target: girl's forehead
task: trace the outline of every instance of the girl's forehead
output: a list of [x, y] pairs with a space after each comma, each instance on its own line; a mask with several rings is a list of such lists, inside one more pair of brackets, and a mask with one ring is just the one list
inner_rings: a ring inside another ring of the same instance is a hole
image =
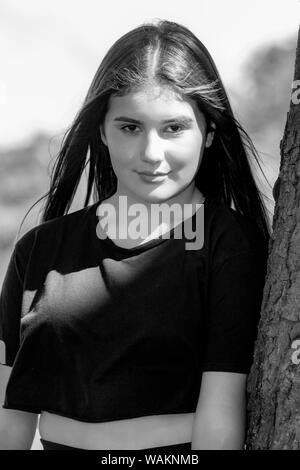
[[159, 110], [163, 111], [167, 109], [177, 111], [175, 110], [189, 111], [190, 114], [196, 111], [196, 104], [191, 100], [185, 99], [169, 86], [151, 85], [133, 90], [121, 96], [111, 96], [109, 102], [109, 111], [118, 111], [122, 109], [129, 109], [148, 112], [151, 110]]
[[138, 103], [141, 102], [159, 100], [164, 101], [175, 102], [182, 101], [182, 98], [172, 88], [167, 86], [153, 85], [148, 85], [146, 86], [140, 87], [129, 91], [121, 96], [111, 96], [111, 101], [118, 101], [119, 103], [126, 102]]
[[160, 98], [168, 100], [180, 100], [181, 98], [178, 93], [176, 93], [174, 89], [170, 86], [166, 85], [162, 85], [153, 83], [150, 83], [146, 85], [131, 91], [137, 96], [141, 96], [146, 97], [149, 99], [155, 99]]

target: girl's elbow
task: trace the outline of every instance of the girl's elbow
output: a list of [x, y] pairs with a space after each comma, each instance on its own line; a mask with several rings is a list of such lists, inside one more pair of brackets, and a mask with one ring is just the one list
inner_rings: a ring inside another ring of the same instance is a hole
[[245, 423], [243, 419], [235, 419], [229, 418], [228, 414], [222, 417], [220, 415], [216, 421], [211, 415], [205, 418], [205, 415], [199, 418], [198, 422], [194, 424], [191, 449], [197, 450], [244, 450], [245, 432]]
[[232, 431], [225, 428], [221, 428], [217, 429], [212, 428], [206, 430], [202, 435], [200, 434], [196, 436], [192, 439], [191, 449], [194, 450], [244, 450], [244, 433], [241, 433], [240, 430], [236, 430]]

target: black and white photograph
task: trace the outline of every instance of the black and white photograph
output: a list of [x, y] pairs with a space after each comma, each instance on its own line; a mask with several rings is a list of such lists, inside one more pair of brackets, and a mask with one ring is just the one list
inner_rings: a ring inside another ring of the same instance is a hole
[[300, 450], [300, 1], [234, 0], [139, 1], [0, 0], [0, 384], [0, 451], [48, 450], [99, 451], [100, 464], [202, 464], [200, 451], [231, 450], [246, 455], [253, 450]]

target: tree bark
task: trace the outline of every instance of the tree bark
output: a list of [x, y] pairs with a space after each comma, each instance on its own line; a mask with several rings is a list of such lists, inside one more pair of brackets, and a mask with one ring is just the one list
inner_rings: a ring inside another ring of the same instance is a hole
[[269, 245], [269, 252], [267, 272], [253, 363], [247, 382], [247, 419], [246, 450], [300, 449], [300, 30], [299, 28], [293, 87], [290, 105], [283, 137], [280, 144], [281, 159], [279, 176], [273, 188], [275, 206], [271, 238]]

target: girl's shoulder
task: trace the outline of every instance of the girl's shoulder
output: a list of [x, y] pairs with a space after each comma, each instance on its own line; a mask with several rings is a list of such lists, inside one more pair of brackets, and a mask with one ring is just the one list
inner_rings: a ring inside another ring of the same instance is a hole
[[52, 246], [65, 235], [71, 234], [76, 235], [78, 227], [84, 228], [82, 227], [90, 221], [90, 215], [95, 204], [77, 210], [37, 224], [28, 230], [19, 238], [15, 241], [15, 245], [14, 247], [16, 251], [23, 253], [29, 252], [35, 244], [40, 244], [45, 247]]
[[268, 246], [259, 229], [256, 222], [238, 211], [234, 208], [219, 200], [214, 199], [205, 207], [206, 211], [204, 214], [205, 220], [205, 235], [208, 236], [210, 249], [215, 259], [219, 260], [245, 253], [259, 254], [264, 257], [267, 256], [267, 252]]

